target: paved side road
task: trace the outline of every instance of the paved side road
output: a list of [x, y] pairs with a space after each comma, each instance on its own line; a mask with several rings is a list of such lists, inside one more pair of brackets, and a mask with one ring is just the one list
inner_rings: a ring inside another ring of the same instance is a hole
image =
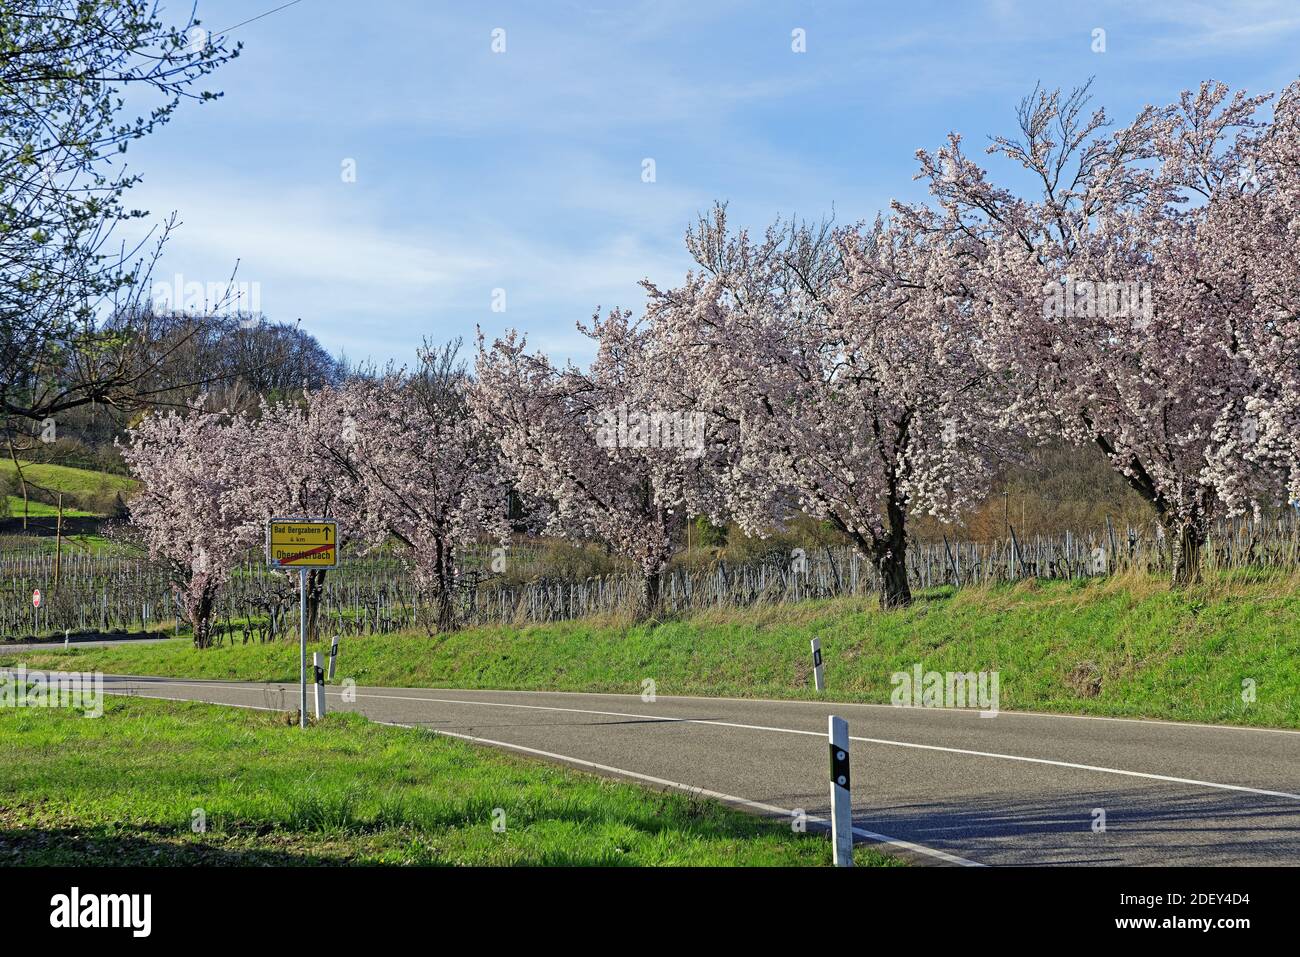
[[[110, 647], [139, 644], [153, 644], [173, 640], [166, 637], [156, 638], [137, 638], [71, 641], [69, 647], [80, 649], [85, 648]], [[49, 641], [47, 642], [0, 642], [0, 654], [53, 650], [59, 650], [65, 648], [64, 641]]]
[[[332, 710], [357, 710], [375, 720], [414, 726], [657, 786], [697, 790], [760, 812], [788, 817], [798, 808], [815, 818], [829, 813], [825, 737], [829, 713], [845, 716], [850, 727], [855, 825], [861, 839], [893, 842], [885, 849], [929, 863], [1008, 865], [1183, 865], [1300, 864], [1300, 732], [1003, 712], [993, 719], [971, 712], [864, 705], [658, 696], [652, 704], [632, 695], [382, 688], [357, 688], [355, 703], [343, 702], [340, 688], [330, 687], [327, 700]], [[106, 692], [285, 710], [297, 708], [297, 686], [108, 675]], [[1105, 830], [1093, 830], [1100, 811], [1105, 811]]]

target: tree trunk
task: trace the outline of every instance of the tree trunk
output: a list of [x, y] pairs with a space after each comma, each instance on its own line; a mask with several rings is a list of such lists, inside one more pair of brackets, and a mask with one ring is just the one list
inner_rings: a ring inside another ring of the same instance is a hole
[[662, 573], [658, 571], [642, 575], [641, 592], [637, 609], [637, 620], [644, 620], [656, 617], [659, 613], [661, 602], [661, 595]]
[[211, 617], [215, 599], [215, 589], [207, 585], [203, 585], [198, 588], [197, 594], [191, 596], [187, 609], [193, 628], [193, 639], [195, 647], [201, 649], [210, 648], [212, 639], [211, 630]]
[[913, 602], [907, 575], [905, 549], [901, 547], [875, 557], [875, 564], [881, 578], [880, 607], [884, 610], [905, 607]]
[[308, 572], [307, 581], [307, 635], [310, 642], [318, 639], [318, 619], [327, 569], [313, 569]]
[[459, 617], [456, 605], [456, 578], [453, 551], [439, 539], [436, 543], [435, 560], [430, 583], [428, 596], [433, 606], [432, 618], [426, 618], [426, 630], [431, 636], [436, 633], [455, 631], [459, 626]]
[[[1155, 507], [1159, 521], [1169, 539], [1173, 559], [1172, 586], [1178, 588], [1201, 582], [1201, 550], [1206, 538], [1194, 521], [1183, 521], [1171, 509], [1140, 461], [1134, 455], [1129, 462], [1129, 467], [1123, 474], [1129, 485]], [[1113, 463], [1115, 458], [1115, 451], [1112, 443], [1105, 436], [1097, 435], [1094, 440]], [[1195, 513], [1203, 518], [1207, 514], [1203, 510]]]
[[1201, 583], [1202, 579], [1201, 568], [1201, 552], [1205, 537], [1193, 524], [1187, 524], [1171, 529], [1171, 547], [1174, 551], [1173, 558], [1172, 584], [1175, 589]]
[[906, 563], [906, 512], [896, 495], [891, 495], [887, 504], [887, 516], [889, 523], [888, 538], [877, 546], [874, 562], [881, 578], [880, 605], [883, 610], [905, 607], [913, 603], [908, 581]]
[[434, 596], [435, 614], [434, 626], [437, 632], [447, 632], [456, 630], [457, 624], [457, 618], [454, 597], [445, 587], [439, 587]]

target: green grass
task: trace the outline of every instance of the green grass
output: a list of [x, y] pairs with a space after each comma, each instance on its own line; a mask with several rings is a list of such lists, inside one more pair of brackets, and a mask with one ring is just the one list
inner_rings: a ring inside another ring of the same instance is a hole
[[[106, 489], [113, 492], [129, 492], [137, 489], [138, 483], [129, 477], [109, 473], [59, 465], [23, 462], [23, 474], [29, 481], [47, 488], [75, 495], [97, 492]], [[0, 476], [11, 477], [17, 473], [13, 462], [7, 459], [0, 459]]]
[[[23, 462], [22, 472], [28, 482], [43, 489], [64, 493], [65, 517], [83, 517], [101, 513], [74, 509], [74, 505], [85, 507], [85, 502], [110, 500], [117, 493], [127, 496], [138, 488], [138, 483], [129, 477], [66, 466]], [[29, 494], [28, 517], [37, 517], [57, 514], [57, 508], [50, 504], [33, 502]], [[16, 469], [12, 460], [0, 459], [0, 482], [16, 480]], [[10, 514], [20, 518], [23, 513], [22, 496], [18, 494], [8, 496]]]
[[[58, 508], [30, 498], [26, 506], [26, 515], [30, 518], [54, 517], [58, 515]], [[11, 517], [20, 518], [24, 516], [24, 504], [21, 496], [7, 495], [8, 513]], [[65, 518], [84, 517], [93, 517], [94, 513], [65, 506], [63, 513]]]
[[[478, 627], [447, 635], [409, 634], [343, 639], [338, 674], [366, 685], [593, 691], [640, 693], [642, 679], [653, 678], [658, 694], [813, 699], [809, 638], [822, 638], [829, 700], [888, 702], [892, 675], [918, 664], [937, 671], [999, 671], [1001, 708], [1300, 728], [1300, 579], [1237, 573], [1180, 593], [1151, 578], [1131, 576], [1085, 582], [1045, 582], [927, 595], [907, 610], [882, 613], [870, 601], [838, 600], [771, 606], [634, 626], [593, 619], [522, 627]], [[297, 643], [225, 646], [199, 652], [183, 639], [158, 645], [69, 652], [78, 668], [109, 672], [254, 680], [297, 680]], [[62, 651], [26, 656], [35, 667], [70, 666]], [[1076, 672], [1101, 679], [1097, 693], [1070, 676]], [[1242, 701], [1243, 680], [1255, 681], [1255, 702]]]
[[[6, 745], [0, 768], [0, 865], [385, 864], [448, 865], [829, 865], [832, 851], [824, 835], [795, 834], [786, 823], [752, 816], [684, 794], [661, 792], [516, 757], [419, 730], [378, 726], [355, 714], [337, 714], [302, 731], [281, 715], [208, 705], [108, 697], [102, 717], [90, 719], [71, 709], [0, 708], [0, 734]], [[854, 855], [860, 866], [899, 863], [861, 846]], [[203, 811], [207, 831], [194, 833], [195, 809]], [[496, 808], [504, 811], [504, 832], [492, 829]]]

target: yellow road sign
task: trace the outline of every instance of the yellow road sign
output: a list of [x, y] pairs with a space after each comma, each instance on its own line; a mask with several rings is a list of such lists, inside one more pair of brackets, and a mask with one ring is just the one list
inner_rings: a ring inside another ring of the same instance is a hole
[[275, 518], [268, 523], [267, 538], [267, 551], [268, 563], [273, 567], [297, 567], [310, 568], [333, 567], [337, 566], [337, 529], [336, 522], [293, 518]]

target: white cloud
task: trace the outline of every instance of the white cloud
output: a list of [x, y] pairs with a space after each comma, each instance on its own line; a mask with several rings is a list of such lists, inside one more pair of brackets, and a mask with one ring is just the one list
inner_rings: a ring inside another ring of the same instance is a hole
[[[258, 282], [262, 309], [273, 321], [298, 319], [332, 351], [342, 348], [355, 358], [409, 357], [423, 336], [472, 338], [476, 322], [546, 330], [559, 355], [587, 349], [587, 340], [566, 332], [598, 306], [639, 308], [643, 297], [638, 281], [652, 273], [666, 280], [685, 268], [675, 229], [673, 249], [655, 249], [633, 224], [581, 240], [559, 236], [551, 223], [522, 228], [470, 217], [455, 217], [455, 225], [390, 228], [381, 209], [359, 202], [328, 201], [311, 192], [279, 189], [261, 180], [247, 181], [207, 175], [201, 196], [157, 179], [133, 192], [132, 204], [163, 211], [166, 198], [184, 197], [179, 217], [182, 222], [167, 247], [155, 277], [169, 282], [179, 272], [186, 282], [224, 282], [238, 260], [238, 282]], [[493, 288], [507, 289], [507, 313], [491, 312]]]

